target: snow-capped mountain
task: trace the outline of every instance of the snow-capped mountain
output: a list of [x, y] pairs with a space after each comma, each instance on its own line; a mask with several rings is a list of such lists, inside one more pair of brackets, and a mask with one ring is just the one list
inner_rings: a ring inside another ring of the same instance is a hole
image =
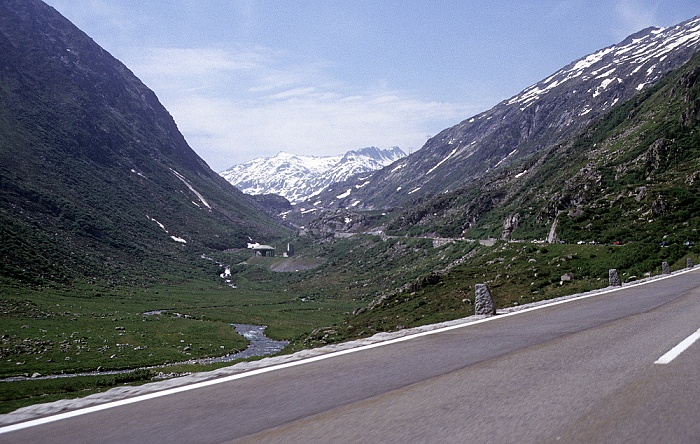
[[618, 44], [607, 47], [573, 62], [515, 96], [498, 104], [491, 109], [444, 130], [426, 142], [423, 148], [390, 166], [376, 172], [368, 179], [338, 185], [314, 198], [315, 208], [340, 208], [373, 209], [401, 206], [418, 198], [434, 196], [462, 187], [526, 157], [543, 153], [570, 137], [617, 105], [649, 90], [668, 74], [686, 63], [700, 48], [700, 16], [669, 28], [648, 28], [630, 36]]
[[297, 203], [311, 198], [324, 190], [334, 183], [344, 181], [359, 174], [372, 172], [382, 168], [406, 156], [400, 148], [381, 149], [374, 147], [367, 147], [336, 156], [311, 156], [297, 155], [281, 152], [273, 157], [255, 159], [247, 163], [236, 165], [219, 174], [244, 193], [255, 195], [268, 194], [276, 194], [284, 197], [292, 203]]

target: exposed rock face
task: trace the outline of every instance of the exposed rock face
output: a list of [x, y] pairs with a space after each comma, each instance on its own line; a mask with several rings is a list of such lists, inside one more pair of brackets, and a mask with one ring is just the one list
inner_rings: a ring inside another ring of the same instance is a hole
[[508, 240], [514, 230], [518, 228], [520, 220], [520, 213], [515, 213], [514, 215], [507, 217], [503, 224], [504, 228], [502, 236], [502, 240]]
[[668, 204], [666, 201], [663, 197], [664, 196], [658, 196], [654, 202], [653, 203], [651, 208], [652, 212], [653, 215], [657, 216], [662, 215], [666, 213], [668, 209]]
[[645, 156], [646, 168], [648, 173], [652, 173], [659, 168], [663, 161], [668, 155], [669, 146], [671, 145], [670, 142], [665, 139], [659, 139], [653, 142], [647, 151]]
[[338, 210], [336, 211], [323, 213], [322, 217], [313, 220], [307, 224], [306, 228], [312, 232], [323, 233], [340, 233], [361, 232], [370, 227], [371, 218], [364, 214], [356, 213], [346, 210]]
[[496, 314], [496, 306], [489, 287], [487, 284], [475, 284], [475, 315], [483, 315], [490, 316]]
[[609, 272], [609, 285], [612, 286], [620, 286], [622, 285], [620, 277], [617, 269], [610, 269]]
[[274, 215], [279, 215], [292, 210], [293, 208], [290, 202], [286, 199], [284, 197], [273, 194], [265, 194], [261, 195], [254, 195], [250, 197], [257, 203], [269, 214]]
[[551, 226], [550, 230], [548, 234], [547, 241], [549, 244], [554, 243], [558, 241], [558, 237], [556, 231], [558, 220], [559, 219], [555, 218]]
[[640, 202], [646, 197], [647, 193], [647, 187], [645, 186], [641, 186], [636, 189], [637, 194], [635, 197], [636, 202]]

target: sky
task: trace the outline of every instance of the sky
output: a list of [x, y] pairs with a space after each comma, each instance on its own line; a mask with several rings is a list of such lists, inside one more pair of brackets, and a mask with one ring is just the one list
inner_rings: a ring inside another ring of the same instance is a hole
[[623, 40], [627, 36], [649, 26], [669, 27], [700, 14], [698, 0], [432, 0], [45, 0], [134, 72], [158, 97], [174, 118], [191, 147], [217, 172], [259, 157], [271, 157], [282, 151], [295, 154], [327, 156], [369, 146], [384, 148], [398, 146], [408, 153], [420, 149], [428, 138], [511, 97], [577, 59]]

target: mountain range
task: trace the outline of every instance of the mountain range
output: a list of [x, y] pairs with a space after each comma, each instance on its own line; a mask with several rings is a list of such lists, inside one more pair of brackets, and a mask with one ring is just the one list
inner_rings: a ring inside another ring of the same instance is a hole
[[121, 280], [153, 268], [187, 267], [207, 249], [224, 250], [290, 234], [289, 228], [269, 213], [289, 206], [269, 193], [287, 194], [305, 226], [342, 231], [382, 230], [399, 235], [466, 237], [539, 238], [600, 241], [635, 239], [655, 241], [672, 226], [676, 237], [694, 238], [690, 210], [697, 207], [697, 114], [697, 60], [692, 58], [700, 48], [700, 17], [669, 28], [649, 28], [572, 63], [515, 96], [434, 136], [423, 148], [407, 157], [400, 149], [367, 148], [331, 158], [306, 158], [284, 154], [260, 162], [255, 174], [232, 169], [222, 175], [234, 176], [244, 190], [267, 195], [255, 199], [244, 194], [208, 167], [189, 146], [156, 96], [132, 72], [50, 7], [38, 0], [7, 0], [0, 3], [0, 159], [1, 278], [38, 283], [46, 279], [69, 281], [79, 275]]
[[21, 282], [70, 281], [76, 277], [92, 276], [123, 281], [149, 272], [149, 263], [172, 270], [207, 250], [243, 247], [252, 240], [259, 241], [288, 232], [284, 226], [267, 215], [260, 206], [221, 178], [190, 148], [171, 117], [152, 92], [132, 72], [52, 8], [38, 0], [3, 0], [0, 4], [0, 162], [0, 277]]
[[569, 139], [615, 107], [648, 90], [669, 73], [686, 63], [700, 48], [700, 18], [695, 18], [669, 28], [649, 28], [633, 34], [618, 44], [602, 49], [573, 62], [515, 96], [432, 137], [421, 149], [368, 177], [337, 184], [305, 203], [304, 208], [373, 210], [396, 208], [461, 188], [494, 175], [521, 160], [544, 153]]
[[400, 148], [380, 149], [373, 146], [350, 151], [342, 155], [334, 156], [311, 156], [297, 155], [281, 152], [274, 157], [259, 158], [243, 164], [236, 165], [220, 173], [228, 181], [246, 194], [257, 195], [275, 194], [285, 198], [294, 204], [313, 198], [334, 183], [346, 181], [355, 176], [380, 169], [406, 156]]

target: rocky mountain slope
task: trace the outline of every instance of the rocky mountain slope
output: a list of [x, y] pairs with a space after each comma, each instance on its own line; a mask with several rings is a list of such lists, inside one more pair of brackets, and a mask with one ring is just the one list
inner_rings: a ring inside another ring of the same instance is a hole
[[383, 149], [368, 147], [357, 150], [349, 151], [343, 155], [322, 157], [295, 155], [282, 152], [273, 157], [256, 159], [246, 163], [234, 166], [220, 173], [225, 179], [245, 193], [254, 195], [275, 194], [286, 198], [292, 203], [298, 203], [311, 198], [335, 183], [345, 181], [356, 175], [376, 171], [406, 156], [400, 148]]
[[[569, 139], [541, 153], [517, 160], [462, 188], [417, 202], [383, 218], [372, 212], [353, 214], [344, 209], [326, 213], [308, 225], [319, 230], [348, 221], [341, 230], [352, 229], [358, 215], [364, 217], [364, 225], [376, 230], [376, 223], [384, 224], [386, 239], [443, 238], [433, 240], [434, 250], [471, 245], [473, 250], [444, 268], [414, 280], [411, 284], [378, 295], [346, 323], [347, 332], [378, 331], [399, 328], [443, 313], [448, 317], [470, 298], [477, 283], [487, 283], [500, 300], [496, 304], [503, 308], [562, 294], [607, 286], [610, 268], [618, 269], [625, 283], [662, 272], [662, 261], [672, 265], [675, 271], [697, 261], [700, 221], [700, 53], [687, 63], [635, 97], [616, 106]], [[516, 240], [485, 247], [468, 239]], [[357, 230], [370, 231], [358, 223]], [[356, 236], [370, 240], [376, 236]]]
[[515, 239], [615, 244], [636, 243], [646, 244], [653, 249], [662, 243], [678, 248], [687, 243], [699, 241], [700, 209], [700, 53], [685, 65], [636, 97], [615, 107], [575, 136], [541, 154], [513, 162], [475, 183], [407, 208], [387, 226], [393, 234], [433, 234], [438, 236]]
[[508, 100], [503, 101], [490, 110], [468, 119], [439, 133], [428, 141], [422, 149], [363, 180], [356, 180], [334, 186], [307, 203], [305, 207], [331, 208], [382, 209], [401, 206], [419, 199], [448, 192], [495, 174], [512, 164], [536, 153], [542, 153], [564, 142], [614, 107], [649, 89], [667, 74], [687, 62], [700, 48], [700, 18], [696, 18], [666, 29], [649, 28], [630, 36], [620, 43], [600, 50], [572, 63]]
[[206, 250], [244, 246], [251, 238], [260, 240], [284, 232], [284, 228], [263, 213], [259, 206], [216, 174], [191, 149], [156, 96], [123, 65], [52, 8], [38, 0], [3, 0], [0, 4], [0, 216], [0, 278], [35, 282], [72, 279], [77, 276], [98, 276], [127, 281], [135, 274], [152, 272], [151, 263], [171, 269]]

